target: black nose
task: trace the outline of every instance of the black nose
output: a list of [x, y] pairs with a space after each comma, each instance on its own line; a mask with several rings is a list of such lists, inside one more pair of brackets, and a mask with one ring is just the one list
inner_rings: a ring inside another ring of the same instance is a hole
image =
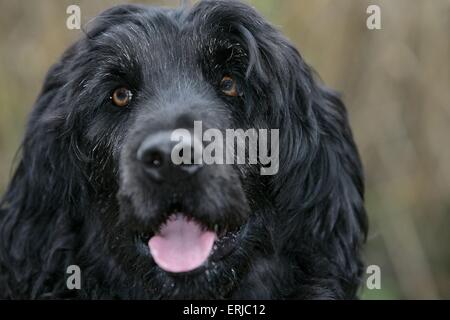
[[[197, 141], [196, 150], [194, 146], [193, 138], [190, 136], [183, 139], [171, 141], [172, 131], [164, 131], [149, 135], [141, 144], [137, 152], [137, 159], [152, 179], [159, 181], [168, 180], [170, 179], [175, 180], [184, 177], [191, 176], [200, 170], [202, 166], [201, 164], [202, 146], [201, 142]], [[178, 159], [183, 158], [183, 154], [184, 150], [190, 150], [190, 156], [188, 161], [180, 163], [172, 158], [173, 154], [178, 154]]]

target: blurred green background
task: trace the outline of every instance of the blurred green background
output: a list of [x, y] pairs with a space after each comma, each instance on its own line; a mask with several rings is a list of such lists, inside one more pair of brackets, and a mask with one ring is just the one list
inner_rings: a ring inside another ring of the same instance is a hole
[[[367, 182], [366, 202], [370, 220], [370, 232], [364, 255], [367, 263], [380, 266], [382, 274], [382, 290], [362, 289], [362, 299], [417, 299], [450, 298], [450, 116], [450, 0], [254, 0], [250, 2], [293, 41], [306, 59], [318, 72], [326, 84], [342, 92], [349, 111], [354, 134], [365, 166]], [[66, 47], [81, 35], [80, 31], [66, 29], [67, 5], [78, 4], [82, 11], [82, 22], [86, 23], [99, 12], [121, 1], [105, 0], [98, 1], [22, 0], [16, 1], [0, 0], [0, 195], [4, 192], [11, 174], [13, 159], [21, 141], [27, 116], [38, 93], [47, 69], [56, 61]], [[366, 26], [366, 9], [371, 4], [380, 5], [382, 12], [382, 30], [369, 31]], [[143, 1], [139, 2], [175, 7], [180, 1]]]

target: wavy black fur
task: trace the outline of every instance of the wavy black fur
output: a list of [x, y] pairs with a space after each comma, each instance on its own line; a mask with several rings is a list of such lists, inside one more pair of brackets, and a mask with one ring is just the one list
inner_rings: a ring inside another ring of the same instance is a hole
[[[0, 223], [0, 298], [215, 298], [332, 299], [355, 298], [363, 272], [360, 251], [368, 228], [363, 203], [363, 172], [349, 125], [345, 108], [337, 94], [321, 85], [291, 43], [249, 6], [235, 1], [202, 1], [193, 7], [173, 10], [133, 5], [113, 7], [96, 18], [83, 38], [73, 45], [50, 70], [31, 114], [23, 143], [20, 163], [1, 202]], [[188, 125], [192, 120], [202, 120], [206, 126], [220, 128], [280, 128], [280, 170], [276, 176], [259, 176], [257, 168], [248, 166], [206, 168], [196, 180], [161, 187], [143, 179], [133, 155], [139, 142], [151, 132]], [[194, 274], [170, 275], [157, 268], [149, 255], [136, 239], [137, 234], [154, 229], [176, 205], [208, 225], [218, 224], [225, 230], [240, 230], [237, 247], [229, 255]], [[123, 109], [114, 108], [109, 98], [115, 87], [128, 86], [134, 94], [132, 104]], [[237, 79], [241, 97], [231, 98], [223, 95], [217, 86], [224, 74], [232, 75]], [[82, 289], [70, 291], [66, 286], [66, 268], [74, 263], [82, 269]]]

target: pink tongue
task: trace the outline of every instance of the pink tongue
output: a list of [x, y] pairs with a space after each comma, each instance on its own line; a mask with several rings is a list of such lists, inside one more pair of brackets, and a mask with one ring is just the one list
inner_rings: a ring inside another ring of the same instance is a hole
[[168, 272], [175, 273], [189, 272], [201, 266], [207, 259], [213, 247], [216, 237], [216, 233], [209, 231], [204, 231], [199, 224], [192, 220], [188, 221], [184, 216], [179, 214], [171, 216], [163, 226], [159, 234], [155, 235], [150, 239], [148, 244], [154, 260], [159, 267]]

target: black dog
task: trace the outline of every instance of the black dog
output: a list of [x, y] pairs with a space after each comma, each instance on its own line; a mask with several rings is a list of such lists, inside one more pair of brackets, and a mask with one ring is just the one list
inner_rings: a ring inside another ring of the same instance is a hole
[[[192, 8], [173, 10], [134, 5], [116, 6], [97, 17], [85, 37], [72, 46], [50, 70], [30, 118], [18, 168], [1, 203], [0, 222], [0, 298], [197, 298], [330, 299], [355, 298], [363, 270], [359, 249], [366, 236], [367, 223], [363, 202], [363, 183], [362, 168], [349, 126], [345, 108], [337, 95], [319, 84], [297, 51], [285, 38], [250, 7], [238, 1], [202, 1]], [[167, 133], [178, 128], [192, 129], [195, 120], [202, 121], [204, 128], [280, 129], [279, 172], [274, 176], [260, 174], [260, 165], [174, 165], [169, 162]], [[80, 290], [68, 290], [66, 269], [71, 265], [80, 266], [82, 283]]]

